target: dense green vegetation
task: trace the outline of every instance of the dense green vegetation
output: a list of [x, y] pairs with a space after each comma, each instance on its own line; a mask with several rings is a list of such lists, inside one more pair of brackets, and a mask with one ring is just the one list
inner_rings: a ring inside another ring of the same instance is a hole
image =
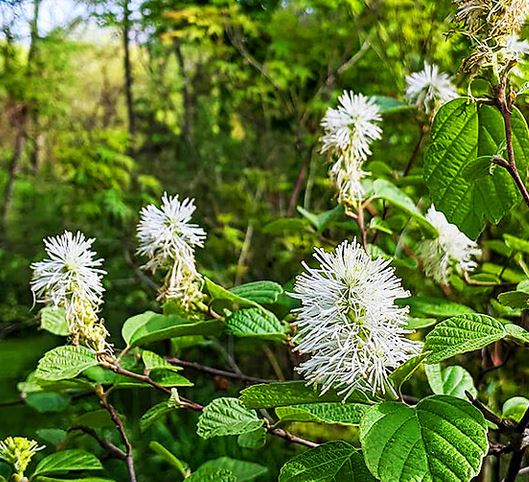
[[[529, 160], [527, 85], [529, 70], [523, 59], [476, 60], [475, 39], [453, 31], [455, 7], [450, 0], [273, 0], [267, 1], [77, 0], [74, 13], [58, 23], [45, 20], [54, 0], [11, 0], [0, 4], [0, 242], [0, 439], [22, 435], [47, 446], [32, 462], [65, 450], [84, 449], [86, 460], [59, 472], [43, 472], [31, 480], [67, 480], [132, 480], [122, 455], [127, 450], [111, 416], [115, 406], [129, 439], [139, 481], [192, 480], [277, 480], [283, 465], [315, 443], [315, 460], [347, 461], [352, 469], [327, 465], [325, 479], [291, 464], [283, 467], [281, 481], [309, 480], [451, 480], [499, 481], [526, 464], [519, 423], [529, 403], [527, 356], [529, 219], [523, 191]], [[301, 382], [289, 385], [291, 392], [240, 391], [259, 382], [302, 380], [295, 367], [308, 357], [296, 351], [294, 280], [317, 246], [331, 251], [344, 240], [358, 240], [372, 256], [390, 260], [409, 295], [398, 306], [409, 306], [411, 339], [425, 343], [424, 351], [390, 376], [386, 393], [357, 394], [344, 406], [334, 384], [322, 401]], [[31, 375], [46, 352], [68, 343], [65, 315], [43, 310], [30, 289], [32, 264], [47, 257], [42, 240], [68, 231], [83, 231], [104, 263], [104, 303], [100, 312], [116, 354], [128, 347], [118, 362], [80, 345], [52, 360], [55, 364], [84, 355], [85, 367], [67, 376], [55, 373], [51, 361], [46, 385], [39, 386]], [[163, 268], [153, 274], [142, 269], [147, 259], [139, 255], [136, 231], [142, 206], [160, 203], [163, 192], [196, 199], [192, 220], [208, 233], [204, 247], [195, 251], [205, 299], [189, 308], [173, 300], [157, 299], [159, 287], [168, 285]], [[372, 97], [380, 112], [382, 132], [364, 166], [363, 203], [344, 201], [328, 171], [335, 152], [321, 152], [322, 119], [346, 89]], [[411, 430], [437, 433], [429, 414], [445, 412], [450, 450], [426, 441], [416, 459], [404, 461], [400, 479], [393, 472], [408, 440], [389, 451], [387, 464], [376, 450], [386, 434], [375, 431], [381, 417], [393, 410], [416, 423]], [[432, 203], [482, 250], [473, 269], [452, 269], [441, 279], [424, 259], [425, 240], [437, 239], [440, 229], [426, 213]], [[426, 61], [449, 75], [462, 98], [427, 108], [414, 105], [406, 95], [409, 74], [423, 70]], [[445, 450], [465, 469], [444, 479], [426, 459]], [[130, 373], [149, 377], [158, 368], [166, 378], [166, 389], [131, 386]], [[259, 465], [232, 465], [234, 474], [202, 465], [223, 456]], [[266, 296], [247, 287], [236, 296], [223, 290], [260, 280], [274, 280], [265, 285]], [[487, 457], [486, 406], [497, 415], [488, 437], [492, 452]], [[519, 184], [515, 184], [508, 135], [513, 136]], [[141, 314], [145, 332], [135, 334], [130, 318]], [[223, 425], [211, 423], [215, 409], [224, 410]], [[9, 465], [0, 461], [0, 480], [11, 473]], [[458, 439], [459, 422], [473, 433]], [[174, 362], [171, 370], [153, 352]], [[509, 9], [514, 1], [490, 1]], [[501, 40], [503, 31], [481, 41]], [[462, 422], [453, 413], [468, 411]], [[178, 331], [184, 322], [198, 325]], [[310, 459], [296, 460], [310, 469]]]

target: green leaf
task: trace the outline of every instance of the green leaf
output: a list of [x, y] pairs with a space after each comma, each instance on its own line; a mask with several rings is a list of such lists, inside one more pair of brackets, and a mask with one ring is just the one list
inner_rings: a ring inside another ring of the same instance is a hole
[[128, 347], [132, 347], [177, 337], [192, 335], [215, 335], [220, 333], [222, 325], [218, 320], [196, 321], [185, 320], [175, 315], [163, 315], [148, 311], [140, 315], [137, 315], [127, 320], [124, 324], [122, 330], [122, 335]]
[[141, 433], [142, 432], [146, 431], [152, 424], [165, 415], [175, 410], [175, 407], [170, 405], [166, 400], [157, 404], [152, 407], [141, 417], [139, 424]]
[[190, 473], [189, 465], [177, 458], [174, 454], [161, 444], [155, 441], [151, 441], [149, 444], [150, 448], [164, 459], [164, 460], [178, 469], [184, 478]]
[[113, 422], [107, 410], [103, 409], [99, 409], [83, 413], [73, 419], [70, 426], [85, 426], [96, 429], [113, 426]]
[[489, 316], [480, 314], [466, 314], [447, 319], [439, 323], [426, 337], [424, 349], [430, 352], [428, 359], [428, 363], [433, 364], [459, 354], [478, 350], [507, 336], [507, 331], [504, 325], [499, 321]]
[[413, 109], [414, 106], [392, 97], [386, 96], [372, 96], [379, 109], [382, 114], [389, 114], [396, 113]]
[[201, 437], [206, 439], [218, 436], [236, 435], [257, 430], [263, 424], [263, 420], [259, 419], [254, 411], [249, 410], [244, 406], [242, 402], [234, 398], [219, 398], [214, 400], [205, 407], [199, 418], [197, 426], [197, 434]]
[[471, 374], [461, 366], [451, 366], [443, 368], [437, 363], [432, 365], [426, 365], [425, 369], [429, 384], [434, 394], [447, 395], [467, 400], [465, 393], [467, 391], [476, 397], [477, 393]]
[[[322, 395], [312, 386], [308, 386], [302, 381], [290, 381], [288, 382], [276, 382], [265, 384], [259, 384], [251, 386], [241, 391], [240, 399], [247, 408], [257, 409], [278, 407], [308, 403], [329, 402], [341, 402], [343, 397], [337, 395], [336, 392], [329, 391]], [[350, 402], [355, 402], [366, 403], [370, 401], [366, 394], [357, 391], [352, 393], [348, 400]]]
[[328, 211], [326, 211], [316, 215], [306, 210], [300, 206], [297, 207], [298, 212], [303, 216], [315, 227], [318, 232], [321, 232], [327, 228], [331, 223], [342, 215], [344, 211], [343, 207], [341, 205], [337, 205], [336, 207]]
[[286, 339], [285, 327], [281, 323], [274, 314], [262, 308], [252, 308], [239, 310], [229, 315], [226, 319], [226, 326], [228, 333], [238, 337], [252, 337], [275, 341], [281, 341]]
[[157, 354], [148, 350], [144, 350], [142, 353], [142, 359], [146, 369], [150, 372], [154, 370], [159, 370], [159, 369], [175, 371], [181, 371], [182, 369], [180, 366], [173, 365]]
[[53, 334], [61, 336], [69, 336], [69, 331], [66, 320], [65, 311], [63, 308], [49, 307], [44, 307], [40, 312], [41, 328]]
[[35, 373], [36, 378], [44, 380], [53, 381], [74, 378], [85, 370], [98, 364], [95, 353], [91, 350], [82, 346], [72, 346], [68, 345], [55, 348], [47, 352], [39, 361], [37, 369]]
[[419, 482], [467, 482], [479, 472], [483, 458], [488, 452], [487, 424], [482, 414], [469, 403], [463, 400], [442, 395], [436, 395], [422, 400], [414, 408], [398, 402], [385, 402], [371, 408], [364, 417], [360, 425], [360, 438], [367, 465], [374, 476], [382, 482]]
[[516, 237], [506, 233], [507, 234], [503, 234], [503, 237], [507, 246], [515, 251], [519, 251], [526, 254], [529, 254], [529, 241]]
[[[431, 136], [432, 141], [425, 157], [424, 178], [436, 207], [444, 213], [449, 221], [455, 224], [468, 236], [475, 239], [484, 228], [485, 220], [497, 224], [521, 198], [512, 179], [505, 169], [496, 168], [491, 175], [472, 180], [464, 174], [467, 166], [479, 157], [496, 155], [505, 141], [504, 125], [502, 117], [497, 108], [489, 105], [477, 105], [465, 99], [460, 98], [447, 103], [438, 111], [433, 124]], [[515, 155], [520, 173], [525, 181], [529, 155], [529, 133], [526, 122], [519, 110], [514, 107], [512, 117], [512, 126]]]
[[280, 471], [279, 482], [307, 482], [311, 481], [326, 482], [375, 482], [375, 478], [370, 474], [366, 466], [360, 450], [343, 441], [335, 441], [326, 443], [304, 452], [287, 462]]
[[238, 295], [231, 291], [226, 290], [226, 289], [210, 280], [209, 278], [205, 277], [205, 285], [210, 296], [214, 300], [219, 300], [226, 301], [232, 304], [236, 305], [240, 307], [259, 307], [259, 305], [255, 302], [244, 298]]
[[516, 340], [523, 343], [529, 343], [529, 332], [523, 328], [517, 325], [509, 323], [505, 325], [509, 338]]
[[57, 446], [63, 443], [68, 435], [68, 431], [56, 428], [46, 428], [42, 429], [35, 430], [39, 438], [47, 443], [52, 445]]
[[437, 318], [408, 318], [406, 322], [406, 329], [412, 330], [416, 330], [424, 328], [429, 327], [435, 324], [439, 321]]
[[358, 425], [361, 418], [370, 406], [366, 404], [334, 402], [325, 402], [327, 403], [305, 404], [295, 405], [283, 407], [277, 407], [275, 410], [277, 416], [281, 422], [310, 422], [349, 425]]
[[529, 294], [521, 291], [511, 291], [499, 294], [498, 299], [501, 304], [514, 308], [529, 309]]
[[502, 409], [502, 417], [511, 419], [519, 423], [528, 408], [529, 408], [529, 400], [524, 397], [512, 397], [505, 402]]
[[398, 391], [399, 391], [404, 382], [408, 380], [413, 374], [422, 364], [424, 360], [428, 355], [428, 353], [422, 353], [410, 359], [400, 366], [390, 374], [389, 379], [392, 386]]
[[470, 307], [442, 298], [416, 295], [411, 297], [399, 299], [396, 301], [399, 306], [409, 306], [412, 316], [423, 317], [432, 317], [445, 318], [469, 313], [473, 313], [473, 311]]
[[390, 182], [384, 179], [376, 179], [373, 184], [373, 197], [383, 199], [400, 209], [417, 220], [418, 223], [429, 232], [436, 235], [436, 230], [423, 215], [410, 197], [403, 192], [396, 186]]
[[272, 281], [256, 281], [231, 288], [229, 291], [237, 295], [238, 296], [257, 303], [264, 304], [271, 304], [276, 302], [278, 298], [284, 291], [281, 285]]
[[33, 476], [54, 474], [69, 471], [92, 470], [101, 470], [103, 467], [100, 461], [92, 454], [82, 450], [76, 449], [72, 449], [51, 454], [40, 461], [35, 470]]
[[211, 470], [218, 469], [225, 469], [234, 474], [238, 482], [246, 482], [251, 481], [268, 473], [268, 469], [260, 464], [234, 459], [227, 457], [219, 457], [219, 458], [205, 462], [198, 470], [207, 469]]
[[25, 399], [26, 404], [30, 406], [40, 413], [47, 413], [60, 412], [66, 409], [66, 407], [72, 402], [70, 397], [59, 393], [51, 392], [35, 392], [27, 395]]
[[264, 446], [266, 442], [266, 431], [262, 426], [256, 430], [251, 432], [244, 433], [239, 435], [237, 439], [237, 443], [243, 448], [256, 449], [260, 448]]
[[201, 468], [195, 472], [189, 477], [185, 479], [188, 482], [237, 482], [237, 477], [230, 471], [226, 469], [221, 469], [211, 468], [205, 467], [207, 468]]

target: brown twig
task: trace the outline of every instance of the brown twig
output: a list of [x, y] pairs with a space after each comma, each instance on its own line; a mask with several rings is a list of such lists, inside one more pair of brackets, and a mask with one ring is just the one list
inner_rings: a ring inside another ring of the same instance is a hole
[[[109, 357], [103, 360], [103, 365], [115, 373], [146, 383], [150, 385], [157, 390], [166, 394], [171, 394], [171, 390], [158, 384], [147, 375], [142, 375], [125, 369], [120, 366], [115, 359]], [[312, 448], [319, 445], [315, 443], [296, 436], [282, 429], [278, 429], [268, 426], [267, 431], [271, 434], [297, 444]], [[179, 401], [181, 408], [201, 412], [204, 408], [204, 406], [198, 403], [180, 397]]]
[[73, 426], [67, 430], [69, 432], [76, 431], [80, 431], [90, 436], [95, 439], [98, 444], [107, 452], [108, 456], [114, 458], [126, 461], [127, 454], [121, 449], [115, 445], [111, 442], [102, 437], [93, 429], [89, 427], [83, 426]]
[[202, 365], [196, 362], [187, 361], [176, 358], [168, 358], [167, 361], [174, 365], [192, 369], [198, 371], [216, 376], [220, 376], [228, 378], [240, 380], [255, 383], [269, 383], [275, 381], [246, 375]]
[[292, 434], [282, 429], [278, 428], [271, 428], [267, 431], [271, 434], [277, 437], [282, 438], [290, 442], [305, 446], [310, 448], [314, 448], [320, 445], [319, 444], [299, 437]]
[[104, 391], [102, 386], [98, 385], [96, 388], [96, 393], [99, 397], [101, 406], [108, 412], [117, 430], [118, 431], [125, 446], [125, 460], [129, 474], [130, 482], [136, 482], [137, 480], [134, 467], [134, 462], [132, 452], [132, 447], [126, 433], [124, 425], [119, 415], [113, 406], [108, 400], [108, 393]]
[[511, 95], [507, 93], [507, 78], [505, 75], [495, 90], [496, 96], [496, 105], [500, 111], [504, 120], [507, 154], [507, 160], [503, 159], [502, 157], [498, 156], [493, 159], [494, 163], [506, 169], [513, 179], [527, 206], [529, 207], [529, 193], [521, 177], [517, 168], [514, 151], [512, 136], [512, 99]]

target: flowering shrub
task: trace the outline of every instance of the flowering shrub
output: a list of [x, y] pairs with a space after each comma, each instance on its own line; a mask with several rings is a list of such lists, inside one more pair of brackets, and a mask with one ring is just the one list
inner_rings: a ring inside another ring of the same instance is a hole
[[[131, 482], [137, 480], [136, 462], [140, 457], [129, 440], [130, 431], [138, 427], [143, 433], [172, 412], [199, 412], [195, 435], [204, 439], [235, 436], [240, 447], [261, 451], [271, 436], [306, 448], [282, 466], [279, 481], [469, 481], [493, 466], [506, 482], [513, 482], [521, 472], [529, 433], [529, 400], [517, 396], [505, 402], [502, 413], [482, 403], [481, 379], [504, 362], [498, 353], [503, 345], [513, 351], [529, 343], [529, 333], [524, 326], [524, 312], [529, 306], [529, 271], [522, 255], [529, 253], [529, 242], [506, 234], [502, 241], [479, 238], [485, 227], [497, 225], [511, 209], [529, 209], [529, 194], [526, 187], [529, 152], [529, 128], [515, 101], [526, 89], [515, 82], [513, 72], [529, 48], [517, 35], [529, 8], [526, 1], [456, 0], [454, 31], [467, 36], [473, 47], [462, 66], [468, 77], [467, 96], [460, 96], [449, 76], [426, 62], [423, 71], [409, 74], [403, 100], [345, 91], [321, 120], [321, 153], [330, 160], [329, 178], [337, 193], [337, 208], [319, 215], [301, 210], [326, 247], [314, 247], [314, 260], [305, 260], [293, 285], [286, 288], [273, 281], [261, 280], [229, 288], [218, 285], [198, 269], [194, 250], [203, 248], [207, 232], [192, 221], [195, 200], [164, 194], [160, 204], [142, 208], [137, 228], [138, 256], [145, 259], [144, 272], [162, 275], [158, 312], [148, 311], [123, 321], [120, 341], [113, 344], [99, 311], [104, 301], [104, 263], [94, 251], [97, 241], [70, 231], [44, 240], [48, 258], [34, 264], [31, 286], [36, 303], [42, 304], [42, 328], [66, 337], [67, 343], [47, 352], [20, 389], [24, 397], [37, 393], [96, 396], [120, 438], [116, 443], [107, 439], [95, 428], [80, 422], [69, 427], [90, 436], [108, 456], [125, 462]], [[260, 381], [242, 372], [234, 361], [232, 373], [173, 357], [180, 344], [221, 343], [227, 338], [257, 344], [276, 344], [295, 361], [291, 380]], [[431, 139], [425, 149], [423, 176], [428, 193], [407, 190], [418, 153], [414, 153], [404, 173], [393, 173], [391, 180], [366, 168], [374, 144], [384, 137], [383, 123], [397, 112], [418, 116]], [[221, 481], [254, 480], [265, 468], [258, 464], [226, 458], [215, 459], [194, 470], [160, 445], [152, 447], [189, 481]], [[69, 449], [46, 456], [33, 468], [32, 480], [102, 470], [101, 460], [85, 450]], [[189, 365], [202, 372], [253, 382], [234, 397], [216, 397], [207, 405], [195, 398], [191, 381], [178, 372]], [[0, 457], [13, 468], [12, 480], [26, 480], [32, 457], [41, 449], [36, 442], [18, 436], [0, 442]], [[115, 391], [131, 387], [151, 389], [160, 399], [137, 420], [125, 420], [112, 404]], [[298, 422], [348, 426], [348, 442], [331, 431], [324, 441], [297, 433]], [[353, 233], [335, 247], [323, 235], [335, 224]], [[400, 271], [419, 278], [425, 292], [410, 292]], [[425, 375], [429, 385], [411, 396], [406, 388]], [[477, 76], [488, 81], [487, 92], [472, 91], [472, 79]], [[524, 275], [505, 274], [513, 258]], [[502, 265], [490, 263], [491, 251], [503, 258]], [[478, 377], [472, 377], [477, 357], [482, 365]]]

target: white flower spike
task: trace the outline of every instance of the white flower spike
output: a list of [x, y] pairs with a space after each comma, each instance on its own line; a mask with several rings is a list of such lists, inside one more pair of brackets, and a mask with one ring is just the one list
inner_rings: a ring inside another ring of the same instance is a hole
[[162, 204], [160, 208], [152, 204], [141, 209], [137, 232], [139, 243], [138, 254], [151, 258], [145, 267], [154, 271], [160, 267], [166, 267], [168, 262], [172, 262], [175, 258], [188, 256], [193, 253], [193, 249], [197, 246], [202, 247], [206, 236], [205, 231], [197, 225], [189, 222], [196, 208], [193, 199], [186, 199], [179, 201], [178, 195], [170, 196], [165, 192], [162, 197]]
[[314, 257], [320, 263], [316, 269], [303, 264], [306, 271], [297, 277], [292, 296], [300, 300], [302, 305], [297, 309], [298, 319], [296, 323], [299, 331], [294, 340], [300, 353], [309, 355], [309, 359], [299, 366], [298, 370], [310, 383], [322, 385], [322, 393], [333, 387], [346, 399], [356, 389], [385, 392], [390, 372], [420, 352], [422, 345], [403, 337], [411, 331], [405, 329], [408, 310], [395, 304], [395, 299], [409, 296], [387, 261], [380, 259], [372, 259], [356, 241], [343, 241], [334, 252], [328, 252], [316, 247]]
[[378, 124], [382, 120], [380, 110], [373, 99], [350, 91], [344, 91], [338, 99], [340, 105], [335, 109], [329, 108], [321, 123], [325, 133], [321, 139], [323, 144], [321, 151], [325, 152], [330, 151], [341, 156], [342, 152], [349, 152], [352, 157], [359, 159], [366, 160], [371, 153], [370, 145], [373, 141], [382, 138], [382, 130]]
[[137, 231], [139, 243], [138, 254], [145, 256], [149, 259], [144, 268], [154, 272], [158, 269], [164, 269], [168, 270], [164, 285], [161, 290], [160, 298], [177, 300], [185, 309], [189, 309], [194, 301], [199, 301], [202, 297], [199, 287], [202, 279], [196, 268], [194, 252], [195, 247], [202, 247], [207, 234], [202, 228], [195, 224], [189, 223], [196, 208], [193, 199], [186, 199], [179, 201], [178, 195], [170, 196], [164, 192], [162, 199], [162, 204], [160, 208], [152, 204], [145, 207], [141, 210]]
[[425, 62], [423, 70], [412, 74], [406, 77], [407, 84], [406, 95], [407, 99], [421, 108], [427, 113], [432, 112], [437, 107], [457, 97], [457, 92], [451, 81], [450, 77], [446, 73], [439, 72], [439, 68], [435, 65], [431, 65]]
[[104, 290], [102, 283], [103, 275], [107, 273], [99, 267], [103, 264], [103, 259], [96, 259], [96, 253], [90, 249], [95, 239], [86, 239], [83, 233], [79, 232], [75, 234], [66, 231], [61, 235], [44, 239], [45, 248], [49, 258], [32, 264], [33, 276], [31, 283], [31, 288], [37, 301], [46, 304], [65, 309], [68, 326], [73, 344], [84, 343], [99, 352], [106, 352], [110, 349], [106, 339], [108, 334], [97, 314], [103, 301], [102, 297]]
[[442, 284], [448, 284], [450, 276], [453, 273], [454, 269], [461, 273], [467, 273], [472, 271], [478, 266], [473, 258], [481, 256], [481, 251], [477, 244], [460, 231], [457, 226], [448, 222], [444, 214], [436, 210], [432, 204], [426, 215], [426, 219], [435, 227], [438, 232], [438, 237], [432, 240], [426, 240], [422, 241], [419, 247], [419, 255], [423, 263], [424, 270], [427, 276]]

